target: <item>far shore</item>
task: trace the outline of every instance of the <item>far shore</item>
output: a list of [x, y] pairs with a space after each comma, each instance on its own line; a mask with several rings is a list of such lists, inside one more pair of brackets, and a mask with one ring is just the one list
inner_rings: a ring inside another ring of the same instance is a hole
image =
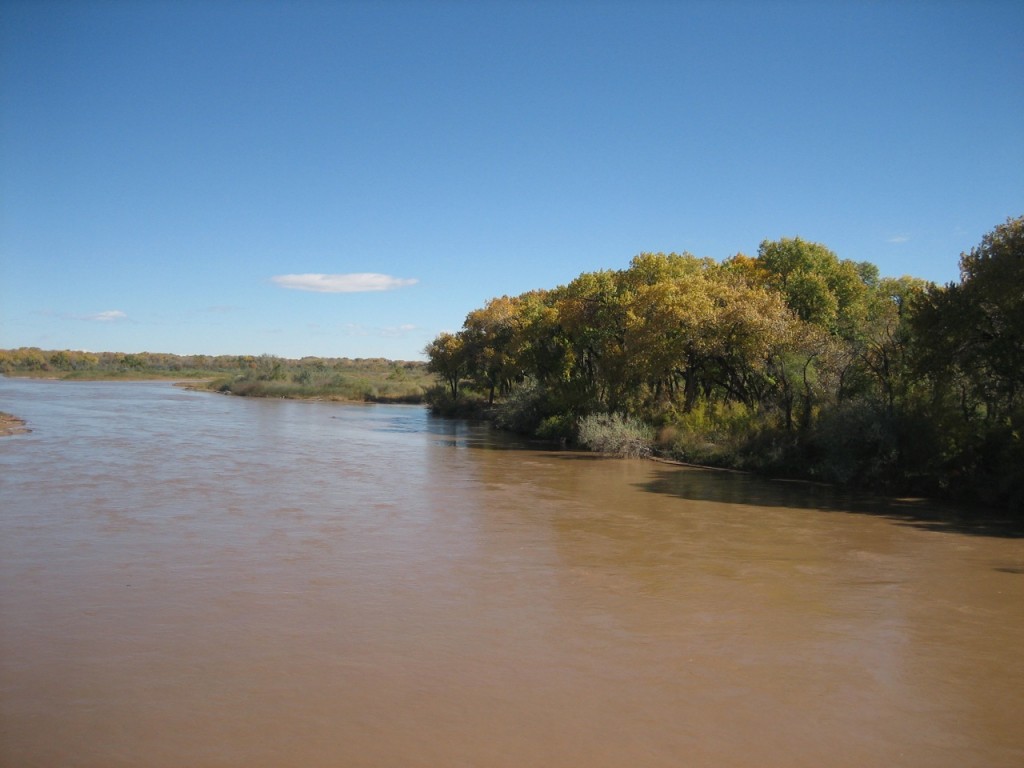
[[83, 371], [77, 372], [33, 371], [9, 371], [0, 375], [12, 378], [52, 381], [103, 382], [170, 382], [184, 384], [198, 383], [211, 381], [216, 377], [212, 375], [201, 376], [191, 375], [176, 375], [172, 372]]

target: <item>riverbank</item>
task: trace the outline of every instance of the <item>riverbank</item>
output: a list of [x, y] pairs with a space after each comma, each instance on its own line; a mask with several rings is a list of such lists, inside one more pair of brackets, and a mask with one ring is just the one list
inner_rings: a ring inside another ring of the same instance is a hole
[[10, 414], [4, 412], [0, 412], [0, 437], [21, 434], [25, 434], [31, 432], [24, 420]]

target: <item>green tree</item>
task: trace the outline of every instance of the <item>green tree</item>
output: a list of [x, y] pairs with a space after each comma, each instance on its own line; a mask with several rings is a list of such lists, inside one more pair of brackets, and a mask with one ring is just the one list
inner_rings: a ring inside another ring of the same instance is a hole
[[984, 237], [980, 245], [960, 257], [961, 285], [950, 292], [963, 294], [952, 301], [968, 313], [961, 325], [962, 341], [959, 347], [961, 365], [974, 373], [975, 384], [982, 392], [993, 417], [997, 417], [1019, 406], [1024, 395], [1024, 217], [1019, 217], [997, 227]]
[[447, 386], [450, 397], [455, 401], [458, 397], [460, 384], [468, 369], [468, 357], [463, 338], [455, 334], [444, 332], [427, 345], [423, 352], [428, 356], [427, 370], [441, 377]]
[[776, 241], [763, 241], [759, 248], [758, 263], [767, 276], [767, 283], [781, 292], [794, 312], [803, 320], [820, 326], [832, 332], [846, 332], [862, 316], [869, 285], [877, 280], [878, 270], [863, 262], [859, 264], [848, 260], [839, 260], [835, 254], [823, 245], [796, 238], [784, 238]]
[[[910, 321], [913, 307], [935, 288], [932, 284], [920, 279], [905, 276], [900, 278], [886, 278], [879, 280], [873, 290], [869, 310], [851, 340], [850, 349], [859, 368], [852, 366], [844, 371], [844, 379], [841, 383], [840, 394], [865, 394], [865, 387], [877, 392], [889, 418], [894, 417], [899, 404], [906, 399], [915, 379], [912, 373], [913, 332]], [[857, 382], [858, 371], [863, 371], [865, 381]]]
[[960, 256], [960, 282], [926, 294], [916, 305], [911, 322], [916, 341], [915, 358], [916, 372], [932, 385], [927, 417], [940, 438], [935, 447], [932, 463], [954, 489], [1009, 506], [1019, 512], [1024, 506], [1024, 303], [1024, 216], [1008, 220], [986, 235], [979, 246]]
[[920, 304], [914, 318], [915, 330], [922, 340], [918, 361], [920, 372], [932, 378], [940, 388], [956, 387], [964, 416], [970, 417], [975, 415], [990, 421], [997, 420], [1020, 406], [1024, 390], [1024, 239], [1024, 217], [1009, 220], [985, 236], [980, 245], [961, 256], [961, 281], [929, 295]]

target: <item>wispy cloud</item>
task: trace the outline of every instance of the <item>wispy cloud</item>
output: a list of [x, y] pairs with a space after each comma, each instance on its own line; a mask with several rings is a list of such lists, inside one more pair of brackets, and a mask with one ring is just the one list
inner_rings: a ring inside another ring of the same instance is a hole
[[350, 323], [342, 326], [342, 330], [346, 335], [356, 337], [371, 337], [394, 338], [401, 337], [413, 331], [417, 330], [417, 326], [412, 324], [402, 324], [398, 326], [386, 327], [371, 327], [356, 323]]
[[91, 321], [106, 322], [112, 322], [127, 319], [128, 315], [124, 312], [119, 310], [108, 310], [84, 316], [83, 319]]
[[401, 278], [375, 273], [323, 274], [310, 273], [308, 274], [294, 274], [273, 276], [271, 280], [279, 286], [289, 289], [329, 293], [342, 293], [388, 291], [416, 284], [419, 280], [415, 278]]
[[410, 324], [402, 324], [396, 327], [379, 329], [382, 336], [389, 337], [401, 337], [406, 335], [417, 329], [417, 326]]
[[907, 242], [912, 238], [906, 235], [896, 235], [889, 238], [887, 238], [886, 242], [894, 244], [899, 244]]

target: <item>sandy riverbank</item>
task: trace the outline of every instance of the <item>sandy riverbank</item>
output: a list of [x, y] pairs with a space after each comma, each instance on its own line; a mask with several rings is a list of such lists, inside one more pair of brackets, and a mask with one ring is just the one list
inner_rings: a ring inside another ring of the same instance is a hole
[[25, 425], [25, 421], [10, 414], [0, 412], [0, 437], [31, 432]]

